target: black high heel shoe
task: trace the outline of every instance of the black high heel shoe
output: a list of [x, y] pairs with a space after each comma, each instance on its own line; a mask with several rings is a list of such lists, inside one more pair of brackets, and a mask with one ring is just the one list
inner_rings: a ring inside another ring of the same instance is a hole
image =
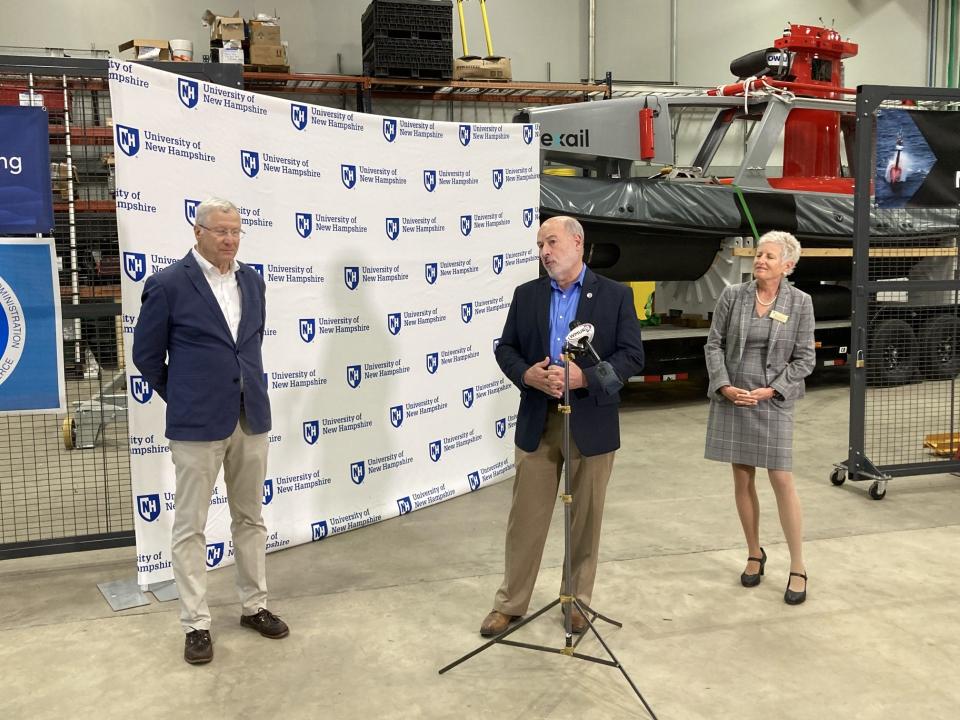
[[[807, 577], [806, 573], [802, 573], [790, 572], [788, 578], [788, 584], [784, 596], [785, 603], [792, 605], [798, 605], [804, 602], [806, 598], [807, 584]], [[804, 589], [801, 591], [794, 591], [789, 588], [789, 576], [796, 576], [804, 579]]]
[[741, 583], [744, 587], [754, 587], [760, 584], [762, 575], [764, 575], [764, 568], [767, 557], [765, 551], [761, 546], [761, 557], [748, 557], [748, 561], [754, 561], [759, 562], [760, 565], [759, 572], [755, 574], [742, 573], [740, 577]]

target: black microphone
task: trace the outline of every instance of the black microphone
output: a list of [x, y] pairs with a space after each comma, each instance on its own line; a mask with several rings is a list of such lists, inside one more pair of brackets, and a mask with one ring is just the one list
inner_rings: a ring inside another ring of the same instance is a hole
[[569, 325], [571, 332], [567, 336], [567, 343], [586, 349], [596, 362], [596, 377], [603, 392], [608, 395], [615, 395], [624, 386], [624, 382], [619, 376], [613, 366], [608, 361], [602, 361], [592, 345], [591, 341], [594, 335], [594, 328], [592, 324], [574, 320]]

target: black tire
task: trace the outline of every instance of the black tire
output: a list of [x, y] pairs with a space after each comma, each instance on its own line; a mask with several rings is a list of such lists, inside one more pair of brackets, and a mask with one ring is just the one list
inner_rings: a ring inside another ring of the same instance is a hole
[[897, 319], [888, 319], [879, 323], [874, 330], [869, 345], [869, 352], [867, 362], [867, 379], [870, 384], [887, 387], [911, 382], [917, 374], [916, 355], [916, 339], [913, 331], [907, 322]]
[[925, 378], [938, 380], [954, 378], [960, 371], [960, 356], [958, 352], [957, 341], [960, 334], [960, 321], [955, 315], [941, 314], [928, 320], [923, 326], [920, 332], [920, 343], [921, 351], [920, 366]]
[[831, 472], [829, 477], [830, 481], [833, 485], [838, 486], [843, 485], [846, 479], [846, 472], [839, 468], [834, 468]]
[[885, 497], [886, 491], [886, 487], [882, 490], [880, 489], [879, 482], [875, 481], [870, 486], [868, 492], [870, 497], [875, 500], [881, 500]]

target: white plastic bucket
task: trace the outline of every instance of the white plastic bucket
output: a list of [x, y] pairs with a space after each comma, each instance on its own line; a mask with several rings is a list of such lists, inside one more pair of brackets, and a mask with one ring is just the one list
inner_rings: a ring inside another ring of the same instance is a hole
[[193, 58], [193, 45], [192, 41], [183, 39], [173, 39], [169, 41], [172, 60], [176, 62], [190, 62]]

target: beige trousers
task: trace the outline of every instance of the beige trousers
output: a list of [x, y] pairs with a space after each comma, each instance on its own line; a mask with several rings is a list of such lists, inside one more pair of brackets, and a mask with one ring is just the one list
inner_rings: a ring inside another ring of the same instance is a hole
[[244, 614], [253, 614], [266, 605], [265, 550], [267, 530], [262, 520], [262, 501], [268, 449], [267, 433], [251, 435], [244, 431], [247, 419], [242, 415], [232, 436], [218, 441], [189, 441], [171, 440], [169, 444], [176, 471], [176, 508], [172, 536], [172, 563], [180, 599], [180, 619], [185, 633], [197, 629], [210, 629], [211, 618], [206, 599], [207, 580], [205, 528], [212, 494], [219, 469], [223, 467], [231, 520], [231, 529], [237, 569], [237, 586]]
[[[564, 460], [562, 449], [562, 416], [551, 408], [538, 449], [530, 454], [516, 447], [515, 458], [516, 474], [505, 542], [505, 578], [495, 597], [494, 609], [509, 615], [523, 615], [527, 611], [540, 565], [543, 551], [561, 480]], [[597, 568], [600, 533], [606, 488], [612, 469], [615, 452], [589, 457], [582, 456], [571, 436], [571, 455], [570, 459], [572, 503], [571, 508], [571, 544], [572, 592], [583, 603], [590, 605]]]

